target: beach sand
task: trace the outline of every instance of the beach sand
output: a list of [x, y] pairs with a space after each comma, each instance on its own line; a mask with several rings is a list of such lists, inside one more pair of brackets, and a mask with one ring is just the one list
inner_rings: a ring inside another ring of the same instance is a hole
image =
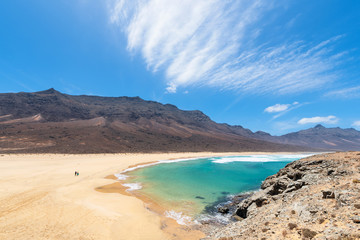
[[[171, 153], [169, 154], [110, 154], [76, 155], [48, 154], [0, 155], [0, 239], [128, 239], [175, 239], [178, 238], [161, 229], [165, 228], [159, 215], [147, 209], [145, 204], [137, 198], [116, 193], [102, 193], [94, 189], [117, 181], [104, 178], [109, 175], [120, 172], [132, 165], [136, 164], [168, 159], [220, 155], [229, 155], [229, 153], [224, 154], [204, 153]], [[79, 171], [80, 175], [75, 178], [74, 171]]]
[[[240, 155], [245, 153], [156, 153], [152, 154], [103, 154], [81, 155], [46, 154], [0, 155], [0, 239], [99, 239], [198, 239], [205, 235], [199, 231], [193, 230], [177, 224], [174, 220], [169, 219], [164, 222], [164, 217], [149, 209], [146, 203], [130, 195], [116, 193], [120, 187], [116, 180], [105, 176], [110, 176], [123, 170], [133, 165], [161, 160], [213, 156]], [[94, 189], [108, 185], [109, 189], [98, 191]], [[79, 172], [80, 176], [74, 177], [75, 171]], [[115, 190], [110, 186], [114, 186]]]

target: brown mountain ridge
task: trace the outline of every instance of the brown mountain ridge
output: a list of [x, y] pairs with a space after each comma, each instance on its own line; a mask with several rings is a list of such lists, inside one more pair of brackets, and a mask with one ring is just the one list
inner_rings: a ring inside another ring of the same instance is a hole
[[[323, 145], [314, 145], [310, 143], [312, 137], [307, 137], [305, 142], [294, 135], [275, 137], [265, 133], [253, 132], [240, 126], [232, 126], [225, 124], [218, 124], [200, 111], [183, 111], [173, 105], [144, 100], [138, 97], [105, 97], [81, 95], [75, 96], [61, 93], [52, 88], [45, 91], [30, 93], [6, 93], [0, 94], [0, 152], [63, 153], [107, 153], [130, 152], [157, 152], [212, 151], [216, 152], [225, 151], [313, 151], [315, 147], [324, 149]], [[339, 141], [345, 145], [337, 145], [333, 138], [330, 142], [341, 147], [359, 147], [360, 132], [352, 129], [353, 135], [347, 139]], [[346, 145], [346, 140], [355, 143]], [[342, 134], [339, 138], [343, 138]]]

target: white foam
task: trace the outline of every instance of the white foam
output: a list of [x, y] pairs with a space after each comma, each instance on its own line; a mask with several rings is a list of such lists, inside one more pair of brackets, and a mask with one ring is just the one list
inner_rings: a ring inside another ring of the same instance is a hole
[[115, 178], [116, 176], [118, 180], [125, 180], [129, 177], [128, 176], [120, 173], [118, 174], [114, 174]]
[[225, 157], [213, 158], [209, 159], [214, 163], [219, 163], [221, 164], [235, 162], [270, 162], [287, 161], [291, 161], [313, 155], [314, 154], [294, 154], [292, 155], [289, 154], [285, 155], [259, 155], [239, 156], [233, 156]]
[[155, 162], [147, 164], [144, 164], [129, 168], [121, 172], [122, 173], [124, 173], [136, 170], [137, 169], [152, 166], [164, 163], [173, 163], [185, 161], [196, 160], [205, 159], [203, 158], [187, 158], [185, 159], [169, 160], [162, 160]]
[[182, 212], [176, 212], [173, 210], [169, 210], [171, 211], [165, 211], [165, 216], [172, 219], [176, 220], [178, 224], [183, 225], [188, 225], [193, 223], [192, 220], [192, 218], [183, 214]]
[[126, 184], [121, 184], [129, 189], [125, 190], [127, 191], [132, 191], [142, 189], [142, 187], [140, 183], [124, 183]]

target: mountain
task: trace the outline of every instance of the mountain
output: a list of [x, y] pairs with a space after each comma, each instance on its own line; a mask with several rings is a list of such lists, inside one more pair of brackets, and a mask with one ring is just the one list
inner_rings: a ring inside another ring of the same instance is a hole
[[26, 152], [85, 153], [146, 152], [173, 151], [262, 151], [302, 151], [309, 150], [309, 148], [270, 142], [245, 136], [245, 132], [251, 131], [238, 126], [232, 126], [225, 124], [218, 124], [200, 111], [183, 111], [172, 105], [143, 100], [138, 97], [120, 97], [74, 96], [60, 93], [53, 88], [45, 91], [30, 93], [10, 93], [0, 94], [0, 152]]
[[75, 96], [61, 93], [52, 88], [45, 91], [30, 93], [6, 93], [0, 94], [0, 152], [25, 152], [84, 153], [148, 152], [173, 151], [177, 152], [190, 151], [300, 151], [339, 150], [353, 150], [360, 149], [360, 133], [354, 129], [326, 128], [320, 125], [313, 128], [280, 136], [273, 136], [262, 131], [254, 132], [241, 126], [234, 126], [216, 123], [200, 111], [183, 111], [173, 105], [144, 100], [138, 97], [105, 97], [81, 95]]
[[360, 132], [353, 128], [342, 129], [338, 127], [332, 128], [327, 128], [318, 123], [315, 127], [300, 131], [286, 134], [281, 136], [272, 136], [271, 134], [261, 131], [254, 132], [241, 126], [228, 126], [233, 132], [233, 133], [250, 138], [276, 143], [300, 146], [318, 149], [327, 150], [340, 151], [360, 151]]
[[262, 137], [258, 136], [255, 138], [273, 142], [303, 146], [333, 150], [360, 150], [360, 132], [353, 128], [343, 129], [338, 127], [334, 128], [326, 128], [319, 124], [312, 128], [307, 129], [277, 137], [269, 136]]

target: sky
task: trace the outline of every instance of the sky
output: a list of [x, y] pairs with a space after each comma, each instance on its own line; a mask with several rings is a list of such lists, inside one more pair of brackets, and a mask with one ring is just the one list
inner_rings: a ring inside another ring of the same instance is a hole
[[216, 122], [242, 126], [253, 131], [260, 130], [279, 135], [312, 127], [319, 124], [329, 127], [355, 128], [360, 130], [360, 1], [320, 0], [315, 1], [259, 0], [127, 0], [60, 0], [56, 1], [38, 0], [0, 1], [0, 92], [33, 92], [53, 88], [64, 93], [78, 95], [82, 94], [106, 96], [138, 96], [144, 99], [173, 104], [184, 110], [200, 110]]

